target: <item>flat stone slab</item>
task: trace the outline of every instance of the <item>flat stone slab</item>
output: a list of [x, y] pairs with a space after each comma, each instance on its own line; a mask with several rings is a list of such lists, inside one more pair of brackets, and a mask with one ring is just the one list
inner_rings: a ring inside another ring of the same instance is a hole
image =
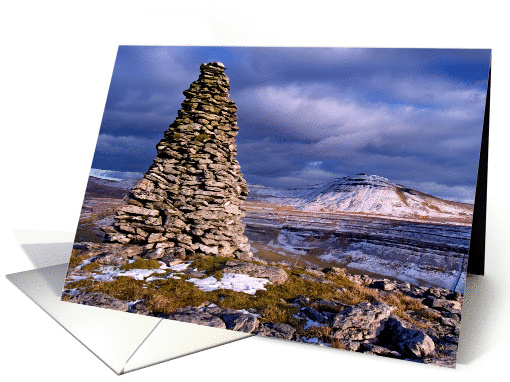
[[251, 276], [251, 277], [264, 278], [268, 279], [271, 283], [279, 285], [284, 283], [288, 278], [288, 274], [281, 268], [271, 266], [254, 264], [254, 263], [228, 261], [222, 271], [224, 274], [226, 273], [245, 274]]

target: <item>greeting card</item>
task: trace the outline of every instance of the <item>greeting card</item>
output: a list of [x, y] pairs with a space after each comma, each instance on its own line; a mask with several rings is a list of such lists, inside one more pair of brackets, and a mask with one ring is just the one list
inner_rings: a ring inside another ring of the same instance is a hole
[[458, 49], [387, 49], [123, 46], [119, 48], [62, 297], [63, 301], [303, 343], [450, 367], [455, 366], [466, 272], [483, 274], [483, 256], [488, 124], [490, 50]]

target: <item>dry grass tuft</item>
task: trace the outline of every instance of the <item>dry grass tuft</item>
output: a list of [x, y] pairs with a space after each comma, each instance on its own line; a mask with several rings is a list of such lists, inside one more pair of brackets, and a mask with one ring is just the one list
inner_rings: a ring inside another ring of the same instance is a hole
[[84, 271], [91, 272], [97, 270], [99, 268], [99, 264], [96, 262], [92, 262], [85, 265], [80, 269]]
[[307, 337], [308, 338], [312, 338], [316, 337], [321, 341], [325, 343], [331, 343], [332, 341], [331, 337], [330, 337], [332, 330], [332, 328], [328, 326], [313, 326], [307, 329], [300, 330], [300, 334]]
[[355, 305], [361, 302], [368, 302], [372, 303], [376, 302], [381, 301], [378, 290], [368, 288], [356, 283], [351, 282], [351, 284], [344, 287], [344, 291], [339, 296], [338, 300], [345, 304], [351, 305]]

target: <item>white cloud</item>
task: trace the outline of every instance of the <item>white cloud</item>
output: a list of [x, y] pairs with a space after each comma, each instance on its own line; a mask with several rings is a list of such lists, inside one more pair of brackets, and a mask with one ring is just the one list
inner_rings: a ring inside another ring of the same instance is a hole
[[284, 187], [301, 187], [314, 184], [322, 183], [326, 183], [339, 176], [337, 174], [321, 169], [322, 162], [320, 161], [307, 162], [304, 167], [286, 176], [277, 177], [271, 180], [273, 186], [278, 187], [286, 186]]
[[403, 181], [401, 182], [397, 180], [396, 183], [403, 183], [404, 186], [429, 194], [443, 199], [456, 201], [464, 203], [474, 203], [475, 190], [476, 186], [448, 186], [434, 182], [423, 182]]

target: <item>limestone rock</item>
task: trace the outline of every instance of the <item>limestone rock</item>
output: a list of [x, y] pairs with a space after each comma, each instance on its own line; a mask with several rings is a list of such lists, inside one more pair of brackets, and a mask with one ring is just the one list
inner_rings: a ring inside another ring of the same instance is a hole
[[288, 279], [288, 275], [283, 269], [276, 267], [272, 266], [260, 265], [252, 263], [240, 262], [234, 262], [228, 261], [222, 271], [224, 274], [227, 273], [246, 274], [252, 277], [266, 278], [274, 284], [283, 284]]
[[382, 322], [390, 316], [391, 308], [387, 304], [379, 302], [371, 304], [371, 303], [362, 302], [351, 308], [345, 309], [334, 316], [332, 327], [337, 330], [333, 334], [333, 338], [350, 341], [362, 341], [376, 338], [382, 326]]
[[316, 322], [323, 323], [325, 322], [325, 319], [323, 315], [318, 312], [318, 311], [311, 307], [306, 307], [303, 309], [303, 313], [311, 320]]
[[399, 318], [395, 316], [391, 316], [387, 321], [381, 334], [381, 338], [386, 338], [386, 341], [390, 341], [396, 347], [405, 355], [420, 358], [425, 357], [433, 353], [435, 349], [435, 345], [432, 339], [422, 331], [410, 328]]
[[393, 350], [377, 345], [370, 343], [364, 343], [360, 345], [359, 351], [360, 351], [367, 354], [375, 354], [384, 356], [392, 358], [401, 358], [401, 354]]
[[226, 325], [220, 318], [213, 315], [207, 312], [200, 311], [202, 310], [194, 307], [188, 307], [184, 308], [177, 309], [175, 313], [169, 316], [168, 318], [174, 320], [202, 325], [217, 328], [226, 329]]
[[453, 313], [460, 312], [462, 305], [460, 301], [436, 298], [429, 297], [423, 300], [423, 304], [437, 310], [442, 310], [447, 311]]
[[149, 259], [158, 259], [162, 258], [165, 254], [165, 252], [163, 248], [156, 248], [146, 252], [143, 257]]
[[90, 305], [98, 307], [111, 309], [126, 312], [128, 311], [128, 303], [125, 302], [103, 293], [99, 292], [79, 292], [73, 296], [67, 301], [71, 302], [86, 305]]
[[258, 326], [259, 322], [257, 318], [252, 316], [252, 315], [240, 313], [231, 313], [229, 314], [225, 314], [221, 316], [226, 325], [227, 329], [249, 333], [253, 332]]
[[389, 279], [383, 279], [381, 280], [375, 280], [371, 283], [369, 285], [370, 288], [374, 288], [385, 291], [391, 291], [395, 289], [396, 287], [396, 282], [388, 280]]
[[334, 283], [331, 281], [324, 277], [318, 277], [306, 274], [299, 274], [299, 277], [304, 280], [308, 282], [314, 282], [318, 283], [329, 284]]
[[290, 325], [286, 324], [278, 323], [269, 323], [268, 325], [262, 326], [258, 332], [255, 332], [255, 334], [259, 334], [267, 337], [271, 337], [289, 340], [292, 339], [296, 329]]

